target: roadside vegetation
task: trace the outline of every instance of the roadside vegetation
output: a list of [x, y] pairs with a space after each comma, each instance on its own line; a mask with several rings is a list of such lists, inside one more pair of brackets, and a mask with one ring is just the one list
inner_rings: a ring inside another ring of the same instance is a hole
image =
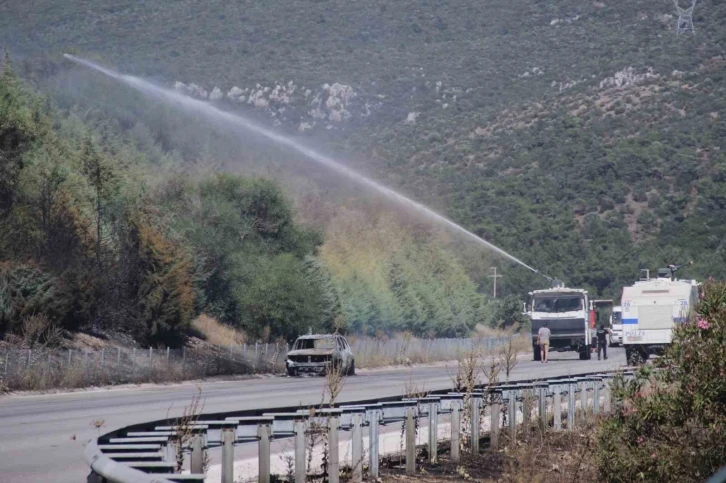
[[[507, 431], [502, 431], [500, 447], [485, 450], [475, 457], [465, 457], [460, 464], [452, 464], [444, 454], [436, 466], [422, 462], [419, 474], [407, 477], [395, 463], [382, 477], [382, 482], [415, 481], [433, 483], [452, 481], [475, 481], [484, 483], [557, 482], [568, 481], [624, 483], [637, 481], [657, 483], [703, 482], [726, 465], [725, 401], [726, 393], [726, 282], [708, 280], [702, 288], [700, 304], [692, 320], [678, 327], [673, 344], [663, 357], [642, 368], [633, 379], [615, 378], [612, 386], [613, 406], [610, 414], [578, 416], [578, 426], [571, 431], [542, 430], [537, 424], [520, 428], [515, 445], [509, 443]], [[460, 362], [460, 374], [475, 374], [469, 359]]]
[[0, 242], [0, 344], [7, 348], [36, 349], [73, 348], [74, 333], [86, 333], [118, 345], [178, 349], [195, 337], [220, 346], [249, 343], [290, 343], [299, 333], [341, 331], [385, 339], [406, 331], [417, 337], [468, 337], [477, 324], [498, 325], [498, 320], [508, 320], [511, 304], [493, 303], [483, 296], [458, 260], [425, 235], [416, 241], [408, 228], [397, 227], [394, 215], [366, 218], [353, 230], [355, 216], [340, 212], [334, 229], [315, 229], [296, 220], [296, 209], [279, 184], [261, 177], [214, 173], [212, 166], [185, 164], [159, 144], [143, 146], [116, 122], [91, 113], [58, 106], [49, 98], [36, 93], [17, 75], [7, 54], [0, 67]]

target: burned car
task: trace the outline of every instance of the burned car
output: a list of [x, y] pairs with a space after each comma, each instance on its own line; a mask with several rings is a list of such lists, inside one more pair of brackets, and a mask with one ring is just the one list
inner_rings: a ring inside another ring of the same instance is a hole
[[327, 335], [309, 335], [300, 336], [288, 353], [286, 364], [288, 376], [295, 376], [304, 372], [326, 374], [331, 367], [341, 370], [344, 375], [355, 375], [355, 362], [351, 347], [343, 336], [337, 334]]

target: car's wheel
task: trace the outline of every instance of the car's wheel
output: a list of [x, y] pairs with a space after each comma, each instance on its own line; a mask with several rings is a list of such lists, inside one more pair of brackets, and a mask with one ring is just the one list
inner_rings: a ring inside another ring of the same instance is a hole
[[355, 360], [351, 361], [351, 364], [348, 371], [348, 376], [355, 376], [356, 373], [355, 368]]
[[298, 375], [296, 370], [293, 368], [287, 367], [287, 375], [290, 377], [294, 377]]

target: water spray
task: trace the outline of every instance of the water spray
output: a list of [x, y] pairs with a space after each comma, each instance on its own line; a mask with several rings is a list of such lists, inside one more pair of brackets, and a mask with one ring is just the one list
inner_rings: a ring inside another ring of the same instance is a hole
[[512, 255], [429, 208], [377, 182], [310, 148], [299, 142], [263, 127], [240, 115], [224, 111], [207, 102], [195, 99], [161, 87], [137, 77], [120, 73], [87, 60], [68, 54], [64, 54], [65, 58], [117, 80], [141, 92], [213, 119], [225, 121], [233, 125], [262, 136], [278, 144], [291, 149], [318, 163], [370, 188], [403, 206], [413, 209], [431, 219], [451, 228], [500, 255], [551, 281], [552, 279]]

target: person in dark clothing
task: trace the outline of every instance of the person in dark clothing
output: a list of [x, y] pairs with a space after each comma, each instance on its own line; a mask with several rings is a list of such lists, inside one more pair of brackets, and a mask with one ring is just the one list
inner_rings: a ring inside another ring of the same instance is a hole
[[607, 337], [610, 333], [610, 329], [605, 327], [604, 324], [601, 324], [596, 333], [597, 334], [598, 350], [598, 360], [602, 359], [601, 358], [601, 351], [604, 356], [604, 359], [607, 360]]

